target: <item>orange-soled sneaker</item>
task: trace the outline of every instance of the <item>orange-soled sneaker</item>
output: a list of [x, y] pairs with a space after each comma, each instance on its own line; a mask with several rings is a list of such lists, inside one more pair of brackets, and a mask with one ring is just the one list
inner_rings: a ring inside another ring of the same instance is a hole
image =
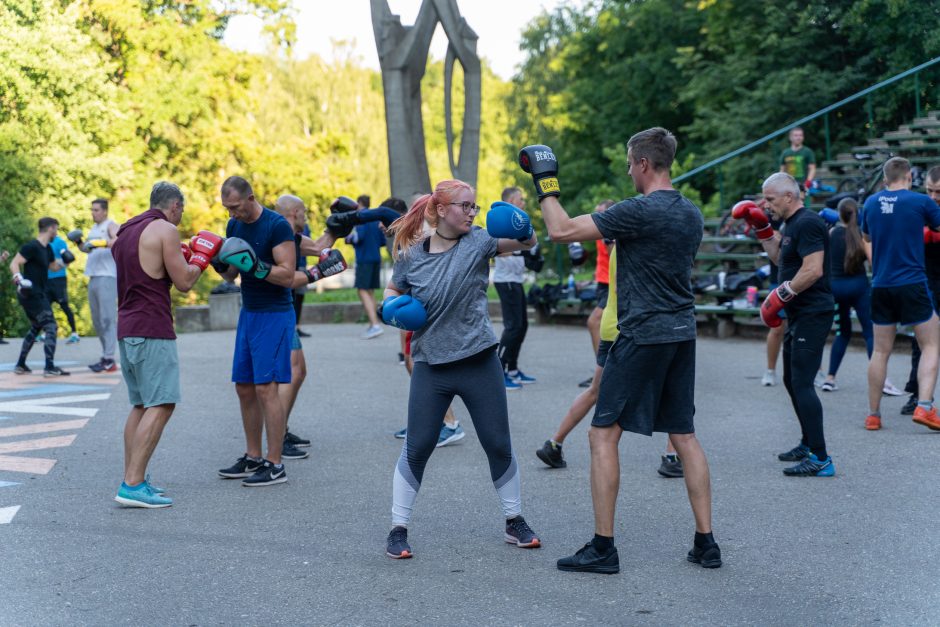
[[396, 559], [408, 559], [412, 557], [412, 551], [410, 546], [407, 541], [407, 529], [403, 526], [395, 526], [391, 531], [387, 539], [386, 552], [387, 556]]
[[865, 418], [865, 430], [880, 430], [882, 427], [881, 419], [880, 416], [870, 415]]
[[913, 422], [926, 426], [932, 430], [940, 431], [940, 417], [937, 416], [936, 408], [932, 407], [929, 411], [920, 406], [915, 409], [913, 416]]

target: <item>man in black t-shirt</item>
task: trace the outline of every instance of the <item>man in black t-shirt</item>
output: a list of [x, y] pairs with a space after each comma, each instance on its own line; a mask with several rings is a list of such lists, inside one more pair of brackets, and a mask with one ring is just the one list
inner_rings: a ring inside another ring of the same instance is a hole
[[593, 241], [603, 238], [616, 240], [617, 259], [616, 278], [619, 335], [609, 350], [598, 393], [598, 399], [589, 435], [591, 447], [591, 486], [595, 518], [595, 537], [583, 549], [556, 562], [559, 570], [606, 573], [619, 572], [619, 557], [613, 541], [614, 514], [619, 487], [619, 441], [624, 431], [650, 435], [655, 431], [668, 433], [682, 463], [695, 523], [694, 544], [686, 559], [710, 569], [721, 566], [721, 552], [712, 535], [710, 480], [707, 459], [696, 437], [693, 419], [696, 327], [691, 279], [693, 261], [703, 236], [703, 220], [700, 210], [671, 185], [670, 170], [676, 151], [676, 138], [664, 128], [654, 128], [636, 134], [627, 142], [629, 173], [641, 197], [624, 200], [601, 212], [570, 218], [559, 202], [558, 165], [554, 153], [546, 146], [529, 146], [520, 151], [520, 165], [532, 174], [548, 233], [555, 242]]
[[44, 345], [45, 363], [44, 376], [48, 377], [68, 375], [69, 373], [55, 366], [54, 361], [57, 327], [46, 292], [47, 277], [49, 270], [60, 270], [68, 261], [57, 261], [49, 244], [57, 234], [58, 223], [54, 218], [44, 217], [38, 221], [39, 234], [37, 238], [23, 245], [10, 263], [10, 267], [17, 289], [17, 297], [26, 314], [31, 326], [23, 341], [22, 349], [14, 369], [15, 374], [26, 374], [32, 372], [25, 361], [40, 332], [44, 333]]
[[[738, 203], [733, 210], [735, 217], [744, 219], [754, 228], [771, 261], [778, 265], [778, 287], [771, 292], [761, 307], [761, 318], [768, 327], [779, 327], [784, 322], [780, 314], [785, 311], [788, 326], [784, 337], [783, 354], [784, 382], [800, 423], [802, 435], [799, 445], [777, 457], [782, 461], [800, 462], [782, 471], [788, 476], [831, 477], [836, 472], [827, 451], [823, 429], [823, 410], [814, 385], [814, 380], [821, 364], [824, 347], [833, 323], [834, 301], [829, 282], [829, 266], [826, 260], [829, 244], [828, 229], [822, 217], [803, 206], [797, 181], [788, 174], [780, 172], [769, 176], [763, 185], [763, 209], [748, 200]], [[784, 221], [780, 231], [773, 231], [763, 210]]]

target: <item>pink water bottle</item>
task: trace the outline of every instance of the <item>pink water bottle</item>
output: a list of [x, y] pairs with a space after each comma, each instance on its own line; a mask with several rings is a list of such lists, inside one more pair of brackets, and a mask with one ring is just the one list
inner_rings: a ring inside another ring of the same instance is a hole
[[748, 286], [746, 292], [746, 299], [748, 307], [757, 307], [758, 289], [756, 286]]

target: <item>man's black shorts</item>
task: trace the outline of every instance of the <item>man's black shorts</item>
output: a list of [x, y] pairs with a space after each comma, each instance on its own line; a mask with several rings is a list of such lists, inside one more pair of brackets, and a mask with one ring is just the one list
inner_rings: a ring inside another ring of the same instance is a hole
[[901, 286], [872, 288], [871, 303], [871, 319], [874, 324], [883, 325], [915, 325], [925, 322], [931, 318], [934, 312], [932, 299], [925, 282]]
[[380, 271], [381, 265], [378, 263], [357, 263], [355, 269], [355, 277], [354, 284], [355, 288], [369, 290], [380, 288]]
[[53, 278], [47, 278], [46, 294], [49, 301], [64, 305], [68, 303], [67, 286], [67, 281], [66, 277], [55, 277]]
[[659, 344], [639, 345], [630, 338], [620, 335], [609, 349], [600, 384], [599, 394], [592, 425], [599, 427], [610, 426], [616, 422], [624, 430], [646, 435], [658, 432], [682, 434], [694, 432], [695, 340]]
[[596, 307], [602, 309], [606, 307], [608, 301], [609, 291], [609, 284], [605, 283], [597, 283], [596, 292], [597, 299], [596, 303]]
[[51, 305], [43, 293], [41, 296], [34, 293], [25, 298], [18, 295], [18, 301], [26, 314], [31, 326], [35, 328], [42, 328], [50, 324], [55, 325], [55, 319], [52, 312]]

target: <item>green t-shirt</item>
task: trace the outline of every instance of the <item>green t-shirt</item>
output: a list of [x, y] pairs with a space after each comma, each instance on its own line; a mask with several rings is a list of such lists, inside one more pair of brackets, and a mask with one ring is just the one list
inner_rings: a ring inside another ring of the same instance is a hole
[[808, 172], [808, 166], [815, 163], [814, 153], [810, 148], [803, 146], [798, 151], [788, 147], [781, 153], [780, 164], [785, 167], [785, 171], [796, 179], [797, 182], [801, 183], [806, 180]]

